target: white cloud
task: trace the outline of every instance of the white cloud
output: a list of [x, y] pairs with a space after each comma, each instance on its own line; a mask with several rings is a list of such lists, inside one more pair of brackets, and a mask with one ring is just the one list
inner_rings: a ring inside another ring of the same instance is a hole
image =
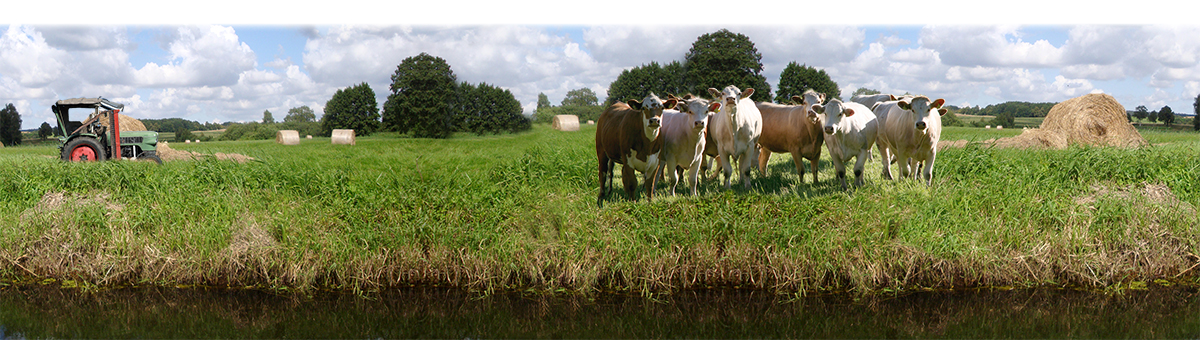
[[179, 27], [169, 44], [170, 62], [164, 66], [151, 62], [134, 71], [135, 82], [140, 86], [149, 87], [199, 86], [224, 86], [236, 84], [242, 71], [255, 69], [255, 53], [244, 43], [239, 41], [238, 37], [232, 28], [219, 26], [201, 26], [199, 27]]
[[1050, 67], [1059, 66], [1062, 62], [1063, 51], [1043, 39], [1031, 43], [1023, 40], [1017, 26], [926, 26], [921, 33], [920, 45], [938, 51], [942, 59], [947, 65], [961, 66]]

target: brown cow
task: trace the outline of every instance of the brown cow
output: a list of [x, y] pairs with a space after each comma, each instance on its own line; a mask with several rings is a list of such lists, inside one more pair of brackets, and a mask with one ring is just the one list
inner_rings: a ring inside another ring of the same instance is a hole
[[596, 133], [596, 147], [598, 159], [599, 177], [601, 186], [597, 201], [598, 205], [602, 205], [603, 200], [612, 190], [612, 179], [615, 163], [622, 163], [622, 177], [624, 189], [628, 197], [635, 200], [637, 180], [634, 170], [643, 173], [644, 189], [648, 200], [652, 199], [655, 182], [659, 166], [659, 157], [664, 145], [664, 139], [660, 133], [663, 110], [673, 108], [677, 99], [671, 98], [664, 102], [652, 93], [640, 102], [636, 100], [630, 100], [626, 103], [616, 103], [608, 107], [598, 119]]
[[808, 89], [800, 96], [792, 96], [792, 100], [801, 105], [784, 105], [762, 102], [756, 104], [763, 118], [763, 129], [758, 142], [760, 149], [758, 162], [760, 174], [765, 178], [767, 165], [772, 152], [779, 153], [790, 153], [793, 159], [800, 182], [804, 182], [804, 168], [802, 159], [808, 159], [811, 163], [813, 183], [817, 183], [817, 176], [818, 164], [824, 139], [820, 124], [809, 117], [808, 112], [811, 106], [823, 102], [825, 95]]

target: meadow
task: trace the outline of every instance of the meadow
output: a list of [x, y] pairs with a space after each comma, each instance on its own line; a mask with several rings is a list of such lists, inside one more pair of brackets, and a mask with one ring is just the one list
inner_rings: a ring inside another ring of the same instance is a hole
[[[752, 173], [752, 190], [724, 190], [717, 180], [702, 183], [699, 196], [670, 195], [662, 184], [654, 201], [630, 201], [616, 189], [602, 208], [596, 206], [597, 180], [593, 125], [576, 132], [560, 132], [538, 124], [530, 133], [481, 137], [460, 135], [448, 140], [411, 139], [387, 134], [360, 137], [356, 146], [330, 145], [328, 137], [302, 141], [299, 146], [283, 146], [270, 141], [171, 143], [171, 148], [206, 153], [240, 153], [256, 159], [245, 163], [208, 159], [153, 164], [142, 162], [67, 163], [58, 160], [54, 145], [0, 148], [0, 285], [52, 282], [66, 287], [195, 286], [249, 287], [284, 292], [322, 290], [365, 292], [412, 286], [460, 287], [478, 291], [589, 292], [616, 291], [652, 295], [690, 289], [719, 287], [769, 290], [783, 295], [834, 292], [874, 293], [973, 287], [1072, 287], [1112, 291], [1156, 285], [1199, 283], [1200, 134], [1149, 130], [1142, 134], [1155, 146], [1139, 149], [1073, 147], [1066, 150], [1011, 150], [968, 145], [939, 152], [932, 187], [911, 180], [881, 181], [879, 159], [868, 163], [865, 187], [841, 191], [824, 151], [817, 184], [799, 182], [789, 155], [774, 155], [765, 176]], [[1020, 134], [1020, 130], [947, 127], [942, 140], [983, 140]]]

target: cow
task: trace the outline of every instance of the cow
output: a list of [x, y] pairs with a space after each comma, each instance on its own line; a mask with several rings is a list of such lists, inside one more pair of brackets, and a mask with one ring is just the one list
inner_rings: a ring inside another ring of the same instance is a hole
[[863, 105], [868, 108], [873, 109], [875, 105], [882, 102], [899, 100], [894, 95], [888, 94], [884, 94], [866, 95], [860, 94], [858, 95], [854, 95], [851, 99], [851, 101], [859, 103]]
[[942, 126], [940, 117], [948, 111], [943, 107], [944, 99], [931, 100], [925, 96], [917, 96], [882, 103], [873, 110], [879, 120], [878, 141], [883, 167], [882, 178], [892, 179], [890, 164], [893, 160], [898, 163], [901, 177], [911, 177], [923, 176], [927, 185], [931, 184], [933, 168]]
[[665, 144], [662, 154], [663, 168], [668, 177], [668, 185], [671, 195], [675, 195], [675, 189], [684, 170], [688, 171], [688, 183], [692, 195], [698, 195], [697, 186], [698, 174], [707, 143], [707, 132], [709, 119], [721, 106], [721, 102], [714, 102], [689, 94], [677, 100], [676, 110], [663, 110], [662, 132]]
[[782, 105], [766, 102], [756, 103], [763, 120], [762, 132], [758, 142], [759, 148], [758, 164], [760, 175], [765, 177], [767, 165], [772, 152], [779, 153], [790, 153], [801, 181], [804, 182], [804, 170], [803, 159], [808, 159], [811, 163], [813, 183], [817, 183], [817, 176], [818, 164], [824, 139], [821, 125], [816, 121], [808, 116], [808, 112], [811, 105], [823, 103], [825, 95], [809, 89], [800, 96], [792, 96], [792, 100], [800, 105]]
[[731, 188], [732, 165], [731, 158], [738, 163], [739, 175], [746, 189], [750, 189], [749, 170], [752, 164], [757, 157], [757, 145], [762, 129], [762, 117], [757, 107], [749, 97], [754, 93], [754, 88], [748, 88], [744, 91], [733, 85], [729, 85], [722, 92], [712, 88], [707, 89], [716, 101], [722, 102], [722, 107], [713, 117], [713, 139], [717, 141], [718, 161], [725, 175], [724, 185], [727, 190]]
[[634, 170], [643, 173], [644, 189], [648, 200], [652, 199], [655, 181], [659, 167], [659, 160], [664, 141], [661, 135], [661, 122], [663, 110], [675, 107], [676, 101], [670, 98], [665, 102], [652, 93], [640, 101], [630, 100], [626, 103], [614, 103], [607, 108], [598, 119], [595, 138], [601, 189], [596, 203], [601, 206], [604, 199], [612, 190], [612, 179], [615, 163], [621, 163], [623, 185], [627, 196], [636, 201], [636, 191], [637, 181]]
[[847, 189], [845, 169], [845, 163], [852, 158], [857, 158], [854, 168], [855, 180], [854, 184], [857, 188], [863, 184], [863, 167], [871, 149], [875, 145], [878, 132], [878, 125], [875, 114], [864, 105], [854, 102], [844, 103], [836, 98], [824, 105], [818, 104], [812, 105], [808, 114], [822, 122], [825, 142], [830, 154], [839, 181], [843, 190]]

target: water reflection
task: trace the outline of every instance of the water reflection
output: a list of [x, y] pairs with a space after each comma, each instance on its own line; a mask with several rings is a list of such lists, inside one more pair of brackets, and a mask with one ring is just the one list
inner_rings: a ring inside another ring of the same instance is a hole
[[26, 287], [0, 289], [0, 339], [6, 338], [667, 338], [980, 338], [1009, 337], [1032, 338], [1194, 338], [1200, 335], [1200, 296], [1194, 288], [1160, 288], [1117, 296], [1068, 290], [977, 291], [921, 293], [892, 298], [853, 299], [845, 296], [810, 297], [792, 301], [762, 291], [686, 291], [655, 301], [636, 296], [604, 295], [593, 298], [528, 297], [514, 293], [481, 297], [452, 289], [410, 289], [382, 294], [373, 299], [334, 294], [310, 298], [278, 296], [256, 291], [205, 289], [131, 289], [86, 293], [71, 289]]

